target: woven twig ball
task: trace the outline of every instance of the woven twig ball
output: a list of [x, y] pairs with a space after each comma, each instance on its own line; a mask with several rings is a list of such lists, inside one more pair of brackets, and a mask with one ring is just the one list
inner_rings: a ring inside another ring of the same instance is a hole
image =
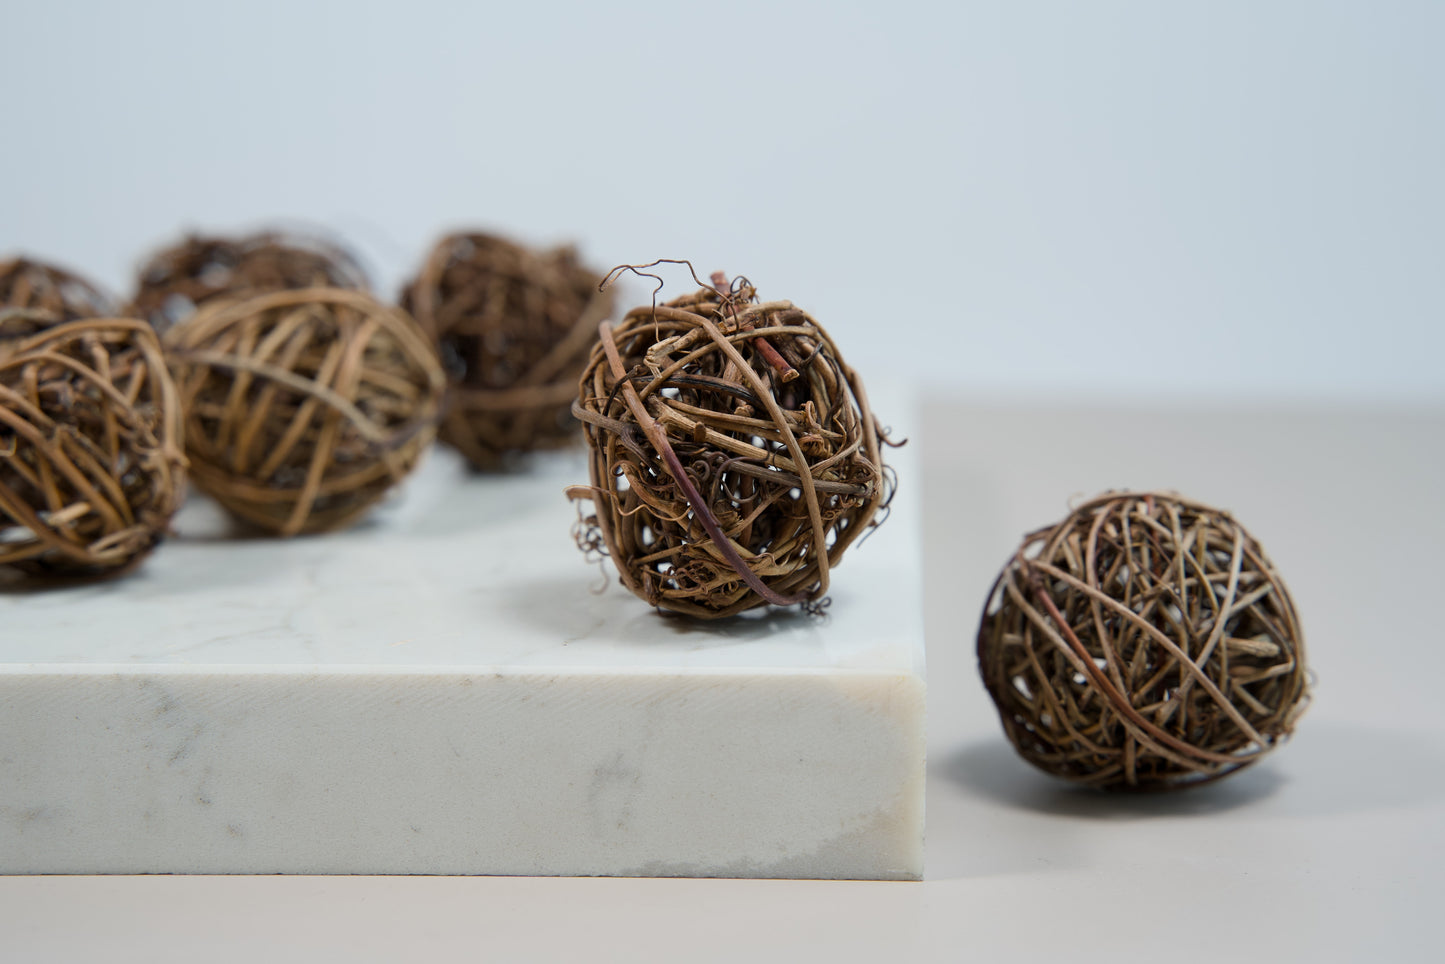
[[570, 246], [538, 252], [501, 238], [480, 234], [453, 234], [436, 243], [417, 277], [403, 289], [401, 302], [435, 341], [452, 383], [447, 413], [438, 436], [459, 450], [479, 469], [500, 468], [509, 454], [559, 447], [579, 440], [578, 425], [569, 412], [578, 379], [596, 336], [597, 326], [612, 310], [612, 293], [599, 290], [600, 275], [582, 266]]
[[578, 545], [610, 555], [625, 586], [653, 606], [699, 617], [724, 617], [767, 604], [817, 606], [828, 591], [830, 572], [872, 521], [892, 488], [879, 452], [883, 439], [858, 376], [844, 362], [830, 337], [810, 315], [786, 301], [756, 303], [753, 287], [741, 280], [730, 285], [719, 274], [713, 286], [661, 306], [632, 309], [615, 327], [603, 322], [574, 406], [589, 443], [591, 485], [570, 494], [593, 499], [595, 515], [584, 519]]
[[63, 322], [89, 318], [107, 318], [117, 314], [115, 301], [95, 285], [80, 276], [59, 267], [25, 258], [0, 261], [0, 339], [22, 338]]
[[140, 269], [130, 314], [147, 319], [161, 333], [192, 315], [200, 306], [219, 298], [233, 299], [271, 292], [316, 287], [332, 287], [359, 290], [368, 289], [366, 273], [351, 253], [336, 244], [321, 238], [277, 232], [267, 232], [239, 238], [189, 237], [177, 245], [157, 253]]
[[322, 288], [260, 295], [243, 301], [211, 303], [166, 334], [165, 344], [185, 415], [185, 439], [195, 484], [238, 517], [271, 532], [285, 536], [338, 529], [354, 522], [415, 467], [434, 434], [444, 388], [444, 375], [423, 333], [407, 315], [361, 292]]
[[39, 575], [84, 576], [120, 571], [142, 559], [161, 539], [183, 496], [184, 473], [179, 404], [155, 334], [144, 322], [120, 319], [90, 319], [56, 326], [30, 338], [0, 346], [0, 565]]
[[1085, 784], [1112, 789], [1170, 789], [1219, 778], [1251, 764], [1288, 737], [1308, 698], [1303, 634], [1288, 590], [1260, 546], [1228, 513], [1170, 494], [1107, 494], [1080, 506], [1058, 525], [1030, 534], [994, 584], [980, 627], [977, 650], [982, 678], [998, 709], [1006, 735], [1025, 759], [1047, 772]]

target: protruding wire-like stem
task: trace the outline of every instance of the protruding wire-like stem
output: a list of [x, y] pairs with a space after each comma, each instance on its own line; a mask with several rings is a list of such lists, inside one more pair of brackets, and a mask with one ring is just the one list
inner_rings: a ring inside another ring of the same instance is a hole
[[[753, 339], [755, 345], [768, 363], [778, 374], [784, 383], [790, 382], [799, 378], [799, 373], [777, 350], [764, 335]], [[731, 311], [742, 331], [754, 331], [754, 326], [750, 318], [737, 315], [734, 299], [726, 274], [721, 271], [712, 273], [711, 279], [713, 286], [722, 298], [724, 306]]]

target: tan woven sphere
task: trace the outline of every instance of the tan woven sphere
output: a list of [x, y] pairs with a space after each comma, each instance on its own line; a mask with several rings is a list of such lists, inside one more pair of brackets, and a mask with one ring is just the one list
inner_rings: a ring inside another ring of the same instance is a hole
[[424, 334], [406, 314], [357, 291], [320, 288], [269, 294], [234, 302], [212, 302], [166, 334], [165, 344], [185, 416], [185, 440], [195, 484], [239, 518], [282, 536], [345, 528], [365, 513], [414, 468], [435, 433], [444, 387], [444, 376]]
[[55, 266], [30, 259], [20, 258], [0, 262], [0, 340], [24, 337], [63, 322], [89, 318], [108, 318], [117, 314], [116, 301], [94, 284], [76, 274]]
[[1059, 524], [1030, 534], [993, 586], [978, 634], [978, 659], [983, 682], [997, 706], [1006, 735], [1025, 759], [1053, 775], [1107, 789], [1172, 789], [1220, 778], [1255, 762], [1287, 738], [1309, 699], [1303, 634], [1287, 588], [1260, 546], [1228, 513], [1170, 494], [1107, 494], [1081, 505]]
[[367, 290], [367, 275], [354, 256], [339, 245], [320, 238], [284, 232], [264, 232], [244, 237], [226, 238], [192, 236], [171, 247], [154, 254], [140, 270], [130, 313], [146, 319], [161, 333], [192, 315], [199, 307], [217, 298], [230, 300], [269, 292], [319, 287]]
[[447, 414], [439, 433], [442, 440], [460, 450], [477, 469], [501, 468], [509, 455], [575, 443], [581, 436], [569, 408], [599, 324], [612, 310], [612, 294], [598, 290], [600, 275], [582, 266], [570, 246], [538, 252], [501, 238], [476, 233], [446, 236], [433, 248], [418, 276], [405, 287], [400, 301], [434, 340], [452, 382]]
[[0, 345], [0, 565], [38, 576], [91, 576], [123, 571], [139, 561], [161, 541], [183, 496], [184, 475], [179, 404], [155, 334], [144, 322], [122, 319], [90, 319], [55, 326], [29, 338]]
[[815, 319], [785, 300], [757, 304], [752, 286], [715, 276], [716, 285], [662, 306], [635, 308], [616, 327], [603, 323], [573, 410], [583, 422], [589, 446], [591, 486], [573, 488], [573, 496], [593, 499], [596, 514], [584, 519], [578, 545], [610, 555], [625, 586], [654, 607], [706, 618], [725, 617], [766, 604], [818, 606], [847, 548], [869, 527], [892, 488], [879, 451], [883, 440], [860, 380]]

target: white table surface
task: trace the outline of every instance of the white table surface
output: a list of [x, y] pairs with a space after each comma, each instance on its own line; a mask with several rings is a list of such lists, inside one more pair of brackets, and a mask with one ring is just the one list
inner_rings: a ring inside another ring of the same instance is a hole
[[[1310, 410], [1093, 408], [1065, 404], [1024, 408], [935, 399], [909, 431], [923, 448], [930, 733], [927, 866], [924, 883], [637, 879], [188, 877], [0, 878], [0, 960], [210, 961], [421, 960], [923, 960], [936, 961], [1439, 960], [1434, 914], [1445, 892], [1445, 721], [1437, 691], [1445, 670], [1442, 625], [1432, 606], [1445, 572], [1439, 547], [1445, 543], [1445, 412]], [[1260, 765], [1217, 785], [1174, 796], [1118, 798], [1073, 790], [1027, 768], [1005, 744], [973, 666], [972, 637], [988, 582], [1024, 530], [1059, 518], [1069, 499], [1123, 486], [1172, 488], [1233, 510], [1279, 564], [1299, 604], [1318, 681], [1314, 703], [1293, 742]]]

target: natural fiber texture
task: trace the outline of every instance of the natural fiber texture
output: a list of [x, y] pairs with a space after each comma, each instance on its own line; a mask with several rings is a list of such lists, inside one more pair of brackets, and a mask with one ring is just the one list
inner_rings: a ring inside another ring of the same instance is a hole
[[1059, 524], [1030, 535], [995, 583], [979, 630], [978, 657], [983, 680], [998, 708], [1006, 734], [1023, 757], [1045, 771], [1086, 784], [1113, 789], [1168, 789], [1222, 777], [1254, 762], [1288, 736], [1308, 700], [1303, 635], [1288, 591], [1261, 548], [1227, 513], [1169, 494], [1108, 494], [1081, 505]]
[[445, 378], [423, 333], [407, 315], [360, 292], [321, 288], [261, 295], [244, 301], [211, 303], [167, 334], [166, 347], [185, 413], [185, 438], [195, 483], [235, 515], [266, 530], [283, 535], [331, 530], [350, 525], [414, 468], [435, 433]]
[[156, 337], [144, 322], [120, 319], [92, 319], [55, 326], [40, 334], [0, 348], [0, 567], [9, 566], [34, 575], [85, 576], [123, 570], [145, 556], [164, 536], [169, 520], [182, 501], [184, 478], [179, 404]]
[[816, 320], [787, 301], [755, 303], [755, 291], [743, 278], [729, 285], [719, 273], [714, 286], [662, 306], [634, 308], [616, 327], [603, 323], [573, 410], [583, 422], [589, 444], [591, 487], [570, 490], [574, 498], [592, 498], [596, 514], [583, 520], [578, 545], [611, 556], [626, 587], [654, 606], [699, 617], [729, 616], [764, 604], [821, 606], [833, 568], [873, 520], [892, 487], [879, 454], [882, 440], [861, 382]]
[[442, 239], [433, 249], [418, 276], [402, 292], [402, 304], [435, 341], [452, 383], [448, 412], [439, 433], [442, 440], [460, 450], [477, 469], [498, 469], [508, 454], [555, 447], [579, 440], [578, 426], [569, 409], [600, 322], [611, 312], [612, 295], [597, 288], [601, 277], [579, 264], [573, 248], [533, 251], [503, 239], [480, 234], [456, 234]]
[[113, 299], [90, 282], [66, 270], [40, 262], [23, 258], [0, 262], [0, 340], [22, 338], [63, 322], [88, 318], [107, 318], [116, 314], [116, 305]]
[[269, 292], [317, 287], [367, 290], [366, 273], [349, 252], [332, 242], [307, 236], [270, 232], [234, 239], [191, 236], [178, 245], [155, 254], [139, 272], [138, 288], [131, 305], [131, 314], [147, 319], [161, 333], [192, 315], [201, 306], [217, 298], [236, 299]]

